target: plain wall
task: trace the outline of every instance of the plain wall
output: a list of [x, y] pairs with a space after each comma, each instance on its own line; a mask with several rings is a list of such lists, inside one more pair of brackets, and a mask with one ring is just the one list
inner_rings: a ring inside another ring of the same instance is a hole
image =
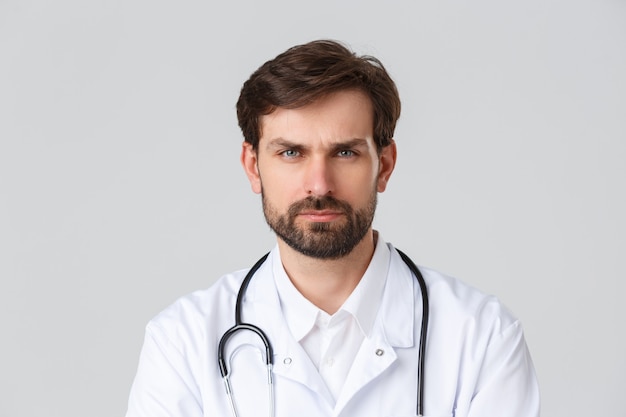
[[400, 157], [388, 191], [381, 195], [376, 225], [383, 237], [411, 255], [420, 264], [436, 268], [499, 296], [522, 321], [540, 380], [544, 416], [624, 415], [621, 395], [626, 391], [625, 281], [623, 261], [626, 253], [626, 2], [620, 0], [422, 1], [213, 2], [209, 1], [0, 0], [0, 417], [104, 417], [123, 416], [147, 321], [181, 295], [208, 286], [223, 273], [249, 266], [275, 242], [263, 220], [259, 197], [252, 193], [239, 164], [240, 138], [234, 107], [242, 83], [260, 64], [293, 45], [319, 38], [341, 39], [357, 52], [379, 56], [398, 84], [404, 110], [396, 134]]

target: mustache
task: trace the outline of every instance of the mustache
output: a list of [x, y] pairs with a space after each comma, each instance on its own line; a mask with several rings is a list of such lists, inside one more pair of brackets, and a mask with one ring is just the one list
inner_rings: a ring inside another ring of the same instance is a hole
[[326, 196], [322, 197], [308, 197], [302, 200], [296, 202], [291, 205], [288, 210], [288, 215], [291, 217], [295, 217], [301, 212], [307, 210], [337, 210], [346, 213], [352, 212], [352, 207], [346, 202], [337, 199], [331, 196]]

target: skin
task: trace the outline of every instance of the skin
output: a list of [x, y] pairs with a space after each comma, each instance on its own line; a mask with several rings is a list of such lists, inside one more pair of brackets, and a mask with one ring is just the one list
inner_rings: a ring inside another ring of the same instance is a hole
[[[280, 108], [260, 119], [261, 135], [256, 151], [249, 143], [243, 142], [241, 161], [254, 193], [262, 193], [267, 203], [278, 213], [285, 213], [291, 204], [310, 196], [331, 196], [348, 203], [355, 209], [361, 209], [369, 203], [373, 192], [384, 192], [396, 162], [396, 147], [395, 141], [378, 152], [373, 138], [373, 111], [370, 99], [361, 91], [347, 90], [331, 94], [309, 105], [295, 109]], [[349, 254], [336, 259], [318, 259], [307, 256], [293, 249], [277, 236], [283, 265], [294, 286], [313, 304], [330, 314], [336, 312], [355, 288], [368, 266], [375, 248], [375, 233], [370, 226], [364, 237]], [[296, 226], [304, 228], [312, 222], [328, 222], [333, 226], [345, 221], [345, 216], [338, 210], [307, 210], [297, 215]]]

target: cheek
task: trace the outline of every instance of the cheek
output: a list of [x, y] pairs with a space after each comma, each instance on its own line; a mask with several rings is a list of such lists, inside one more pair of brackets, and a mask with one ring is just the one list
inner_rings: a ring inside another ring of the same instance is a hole
[[372, 187], [376, 188], [378, 181], [378, 170], [370, 166], [368, 169], [360, 168], [362, 169], [354, 169], [347, 172], [343, 172], [340, 176], [340, 180], [345, 188], [355, 193], [360, 193]]
[[268, 203], [277, 208], [285, 207], [294, 202], [298, 199], [297, 190], [292, 178], [287, 176], [273, 175], [262, 175], [261, 178], [260, 185], [264, 198]]
[[341, 189], [338, 190], [336, 197], [349, 202], [353, 205], [358, 206], [362, 206], [370, 201], [372, 194], [378, 192], [378, 181], [376, 175], [372, 175], [371, 173], [366, 174], [362, 174], [348, 177], [347, 175], [342, 182]]

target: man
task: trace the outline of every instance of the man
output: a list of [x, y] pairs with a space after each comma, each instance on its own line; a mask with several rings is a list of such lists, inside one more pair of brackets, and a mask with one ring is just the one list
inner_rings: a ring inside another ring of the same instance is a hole
[[[527, 417], [539, 415], [539, 396], [534, 371], [519, 322], [493, 297], [487, 296], [455, 279], [421, 267], [413, 272], [397, 251], [371, 228], [378, 194], [384, 192], [397, 160], [393, 135], [401, 104], [394, 84], [378, 59], [357, 56], [335, 41], [318, 41], [294, 47], [262, 65], [244, 85], [236, 108], [244, 139], [240, 160], [254, 192], [261, 194], [265, 218], [277, 237], [277, 245], [250, 278], [239, 303], [236, 299], [247, 270], [224, 276], [212, 287], [180, 299], [150, 322], [130, 398], [127, 417], [190, 417], [240, 415], [313, 416], [434, 416]], [[418, 369], [424, 305], [423, 293], [427, 293], [429, 302], [423, 375]], [[231, 333], [236, 309], [241, 326]], [[421, 289], [416, 277], [423, 276], [427, 291]], [[419, 384], [424, 384], [423, 401], [419, 404]]]

